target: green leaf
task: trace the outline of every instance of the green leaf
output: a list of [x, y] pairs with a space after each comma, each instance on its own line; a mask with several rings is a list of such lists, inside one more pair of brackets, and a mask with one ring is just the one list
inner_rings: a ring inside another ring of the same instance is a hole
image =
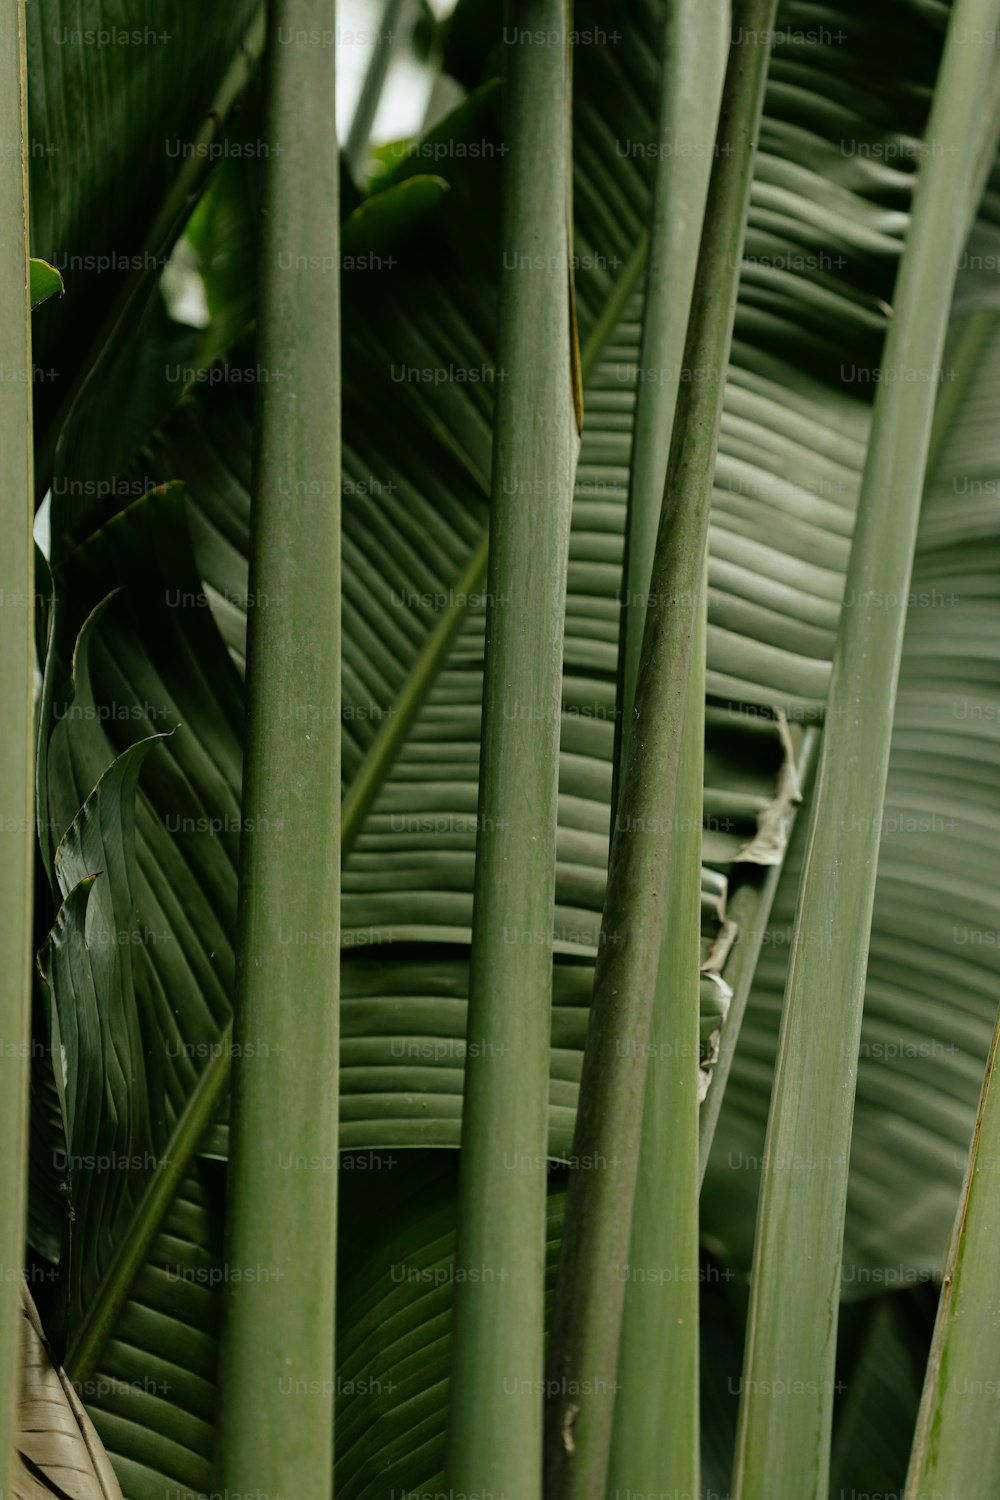
[[229, 156], [220, 165], [186, 227], [185, 240], [192, 249], [208, 307], [210, 321], [203, 333], [199, 351], [199, 366], [206, 371], [252, 327], [255, 314], [258, 267], [258, 246], [254, 228], [259, 223], [262, 204], [262, 175], [256, 160]]
[[[845, 1322], [861, 1322], [852, 1340], [855, 1355], [846, 1363], [838, 1382], [843, 1387], [836, 1415], [832, 1452], [831, 1492], [902, 1493], [920, 1393], [920, 1372], [925, 1351], [922, 1335], [921, 1305], [912, 1292], [886, 1295], [844, 1308]], [[933, 1294], [937, 1288], [924, 1287]]]
[[[943, 1247], [954, 1217], [994, 1015], [1000, 952], [988, 935], [1000, 928], [1000, 905], [989, 877], [997, 832], [997, 718], [994, 705], [1000, 686], [1000, 615], [991, 579], [1000, 563], [992, 498], [1000, 475], [1000, 452], [992, 406], [1000, 389], [1000, 324], [990, 308], [975, 310], [985, 291], [968, 279], [959, 283], [957, 311], [943, 367], [955, 377], [943, 385], [936, 455], [925, 486], [914, 564], [886, 793], [860, 1049], [845, 1232], [843, 1292], [855, 1296], [942, 1271]], [[805, 828], [796, 831], [764, 946], [705, 1184], [702, 1225], [742, 1266], [749, 1263], [748, 1227], [752, 1223], [788, 956], [793, 948], [792, 917], [802, 866]], [[967, 249], [972, 266], [999, 250], [995, 187]]]
[[[426, 802], [414, 807], [414, 789], [427, 764], [424, 731], [407, 751], [384, 811], [368, 817], [346, 869], [342, 1114], [346, 1145], [458, 1144], [467, 964], [462, 948], [441, 949], [440, 942], [469, 942], [476, 783], [463, 772], [464, 785], [433, 781]], [[241, 664], [248, 593], [246, 566], [245, 414], [232, 394], [222, 391], [190, 406], [157, 450], [156, 467], [203, 477], [189, 509], [207, 600]], [[598, 945], [598, 915], [607, 858], [607, 835], [582, 836], [599, 821], [572, 799], [562, 801], [555, 1003], [557, 1008], [550, 1115], [551, 1149], [565, 1156], [569, 1146], [591, 964]], [[731, 862], [743, 860], [782, 777], [784, 747], [774, 718], [719, 707], [709, 713], [705, 806], [708, 822], [704, 887], [706, 952], [719, 930], [717, 906]], [[583, 782], [608, 790], [613, 742], [613, 701], [606, 685], [587, 678], [567, 698], [562, 731], [564, 776], [577, 774], [581, 756], [602, 756], [603, 776]], [[389, 524], [406, 528], [408, 495], [369, 480], [368, 493], [346, 480], [346, 535], [364, 545], [364, 520], [376, 510]], [[398, 917], [409, 899], [385, 861], [394, 848], [405, 876], [421, 868], [402, 855], [432, 850], [448, 865], [450, 884], [415, 909], [404, 931]], [[476, 765], [465, 709], [457, 720], [447, 687], [433, 697], [442, 743], [451, 735], [450, 766]], [[357, 760], [357, 738], [397, 716], [356, 698], [346, 700], [345, 741]], [[414, 584], [402, 573], [391, 584], [399, 596]], [[752, 866], [737, 865], [738, 881], [754, 878]], [[353, 631], [359, 625], [351, 600], [345, 610]]]
[[136, 1005], [132, 951], [147, 938], [135, 921], [133, 800], [142, 761], [159, 740], [150, 738], [128, 749], [103, 775], [56, 850], [55, 869], [64, 900], [38, 963], [50, 997], [51, 1049], [64, 1122], [66, 1159], [55, 1164], [64, 1177], [69, 1215], [68, 1252], [64, 1286], [73, 1321], [104, 1294], [113, 1308], [121, 1291], [106, 1289], [118, 1266], [116, 1251], [162, 1163], [170, 1132], [162, 1111], [163, 1042]]
[[62, 276], [56, 268], [41, 260], [33, 258], [29, 261], [30, 281], [30, 302], [33, 309], [56, 294], [62, 296], [65, 290]]
[[[88, 619], [74, 656], [75, 682], [51, 695], [56, 722], [48, 749], [49, 825], [79, 828], [75, 808], [99, 795], [101, 773], [115, 755], [150, 730], [162, 733], [183, 724], [150, 762], [135, 813], [135, 869], [119, 860], [116, 879], [127, 878], [131, 899], [116, 888], [118, 907], [132, 914], [118, 919], [114, 931], [139, 933], [139, 941], [105, 943], [111, 980], [122, 987], [118, 1021], [102, 1009], [92, 1027], [79, 1035], [69, 1090], [103, 1089], [101, 1060], [122, 1036], [146, 1038], [134, 1071], [147, 1084], [134, 1092], [139, 1124], [149, 1137], [140, 1150], [141, 1169], [111, 1178], [116, 1187], [105, 1205], [95, 1196], [92, 1218], [75, 1221], [76, 1254], [71, 1254], [68, 1316], [69, 1368], [74, 1378], [86, 1378], [103, 1345], [103, 1337], [215, 1108], [228, 1075], [236, 843], [239, 826], [239, 741], [218, 715], [236, 679], [185, 557], [182, 498], [176, 489], [135, 504], [55, 574], [64, 620], [54, 639], [46, 677], [60, 678], [60, 649], [88, 587], [100, 598], [116, 566], [131, 575], [133, 585]], [[104, 911], [103, 895], [91, 913], [82, 888], [64, 909], [65, 962], [88, 955], [72, 935]], [[179, 674], [165, 695], [156, 657], [138, 645], [141, 617]], [[88, 984], [86, 970], [62, 968], [63, 985]], [[114, 1236], [104, 1227], [104, 1206], [116, 1214]], [[116, 1151], [84, 1146], [84, 1158]], [[58, 864], [65, 892], [65, 839]], [[92, 684], [95, 672], [105, 691], [95, 697]], [[103, 868], [99, 858], [83, 875]]]
[[[345, 872], [343, 1144], [347, 1147], [459, 1140], [478, 758], [484, 541], [493, 385], [447, 376], [491, 369], [497, 158], [443, 157], [449, 186], [384, 278], [352, 270], [345, 286], [344, 764], [357, 836]], [[937, 13], [877, 4], [842, 18], [846, 39], [807, 47], [787, 40], [775, 52], [751, 210], [750, 244], [780, 263], [747, 265], [726, 396], [711, 536], [708, 745], [703, 899], [705, 956], [719, 928], [719, 901], [754, 874], [734, 859], [773, 799], [783, 760], [771, 703], [802, 719], [822, 713], [869, 412], [870, 384], [840, 376], [876, 359], [913, 176], [890, 151], [920, 130], [937, 47]], [[246, 545], [249, 415], [236, 384], [196, 388], [136, 461], [155, 480], [187, 478], [189, 496], [151, 495], [94, 538], [60, 572], [69, 653], [83, 616], [116, 586], [127, 585], [95, 625], [92, 671], [96, 703], [141, 715], [101, 720], [92, 780], [60, 749], [52, 774], [63, 829], [110, 760], [137, 735], [184, 725], [148, 762], [138, 806], [140, 911], [155, 914], [164, 891], [180, 890], [167, 915], [184, 965], [150, 953], [154, 982], [185, 1005], [173, 1037], [219, 1045], [231, 995], [241, 704], [238, 680], [248, 600]], [[653, 161], [616, 150], [616, 141], [655, 139], [655, 30], [644, 6], [623, 15], [615, 49], [581, 47], [575, 60], [577, 304], [588, 362], [585, 427], [571, 538], [562, 735], [550, 1151], [568, 1153], [607, 857], [624, 495], [639, 344], [641, 253]], [[898, 1028], [910, 994], [955, 994], [954, 972], [963, 978], [963, 1030], [979, 1047], [992, 955], [968, 944], [959, 970], [907, 960], [907, 941], [888, 934], [887, 964], [906, 963], [907, 987], [891, 1023]], [[933, 1059], [950, 1137], [968, 1141], [968, 1106], [950, 1060]], [[181, 559], [175, 509], [186, 503], [208, 605], [164, 608], [164, 593], [202, 597], [197, 577]], [[876, 1065], [868, 1115], [873, 1127], [897, 1132], [905, 1102], [887, 1100]], [[955, 642], [935, 639], [939, 616], [928, 610], [925, 645], [947, 685], [956, 665]], [[925, 1188], [882, 1150], [883, 1171], [901, 1200]], [[224, 1041], [221, 1056], [196, 1059], [178, 1097], [209, 1071], [219, 1081], [230, 1067]], [[955, 1183], [934, 1173], [923, 1202], [940, 1193], [939, 1219], [950, 1220]], [[205, 819], [216, 830], [166, 835], [166, 818]], [[976, 783], [988, 787], [989, 725], [980, 726]], [[913, 920], [933, 915], [938, 943], [951, 916], [924, 901]], [[950, 696], [939, 702], [941, 730], [955, 726]], [[913, 703], [913, 755], [920, 753], [919, 702]], [[400, 367], [432, 372], [425, 380], [394, 379]], [[826, 265], [831, 234], [845, 266]], [[187, 1444], [205, 1462], [201, 1427]], [[98, 418], [114, 436], [112, 404]], [[113, 1444], [138, 1441], [120, 1425]], [[493, 143], [486, 121], [471, 137]], [[231, 647], [224, 654], [209, 611]]]
[[[94, 6], [26, 9], [29, 95], [31, 241], [34, 252], [72, 278], [73, 295], [57, 315], [42, 313], [34, 325], [35, 364], [45, 374], [37, 383], [40, 431], [67, 405], [108, 337], [125, 296], [159, 275], [174, 237], [182, 229], [192, 195], [204, 181], [219, 147], [221, 127], [253, 64], [260, 0], [243, 0], [199, 14], [186, 9], [168, 17], [150, 0], [122, 0], [110, 12]], [[46, 434], [38, 469], [46, 481], [57, 434], [54, 428]]]
[[[335, 1493], [344, 1500], [441, 1491], [449, 1378], [449, 1353], [455, 1292], [476, 1268], [459, 1266], [454, 1260], [456, 1215], [455, 1163], [449, 1156], [420, 1154], [403, 1168], [398, 1158], [370, 1157], [364, 1196], [346, 1190], [344, 1208], [356, 1221], [372, 1227], [345, 1252], [339, 1297], [338, 1450]], [[563, 1182], [553, 1180], [547, 1200], [547, 1221], [539, 1268], [549, 1302], [562, 1223]], [[524, 1376], [510, 1375], [498, 1400], [511, 1400], [521, 1389]], [[542, 1374], [523, 1394], [540, 1399]], [[490, 1268], [479, 1267], [479, 1277], [488, 1276]], [[392, 1212], [378, 1212], [391, 1202]]]
[[[127, 1500], [165, 1500], [174, 1493], [199, 1495], [213, 1490], [215, 1434], [218, 1417], [218, 1365], [223, 1289], [234, 1273], [227, 1269], [223, 1244], [224, 1180], [219, 1165], [196, 1160], [189, 1167], [136, 1276], [94, 1368], [78, 1384], [98, 1434], [111, 1454]], [[279, 1268], [268, 1263], [238, 1273], [272, 1286], [280, 1280]]]
[[991, 55], [966, 41], [997, 18], [993, 0], [959, 0], [951, 19], [928, 128], [929, 155], [921, 173], [882, 366], [884, 378], [876, 401], [835, 655], [828, 713], [795, 923], [761, 1185], [734, 1482], [736, 1497], [755, 1497], [769, 1484], [819, 1499], [827, 1496], [839, 1290], [856, 1071], [895, 697], [935, 395], [945, 344], [951, 287], [974, 207], [975, 157], [968, 144], [978, 139], [990, 82]]
[[442, 194], [449, 189], [445, 178], [421, 174], [402, 178], [395, 193], [385, 190], [362, 201], [346, 219], [342, 233], [342, 249], [346, 269], [353, 269], [352, 259], [391, 250], [393, 243], [409, 234], [422, 218], [436, 206]]
[[[146, 300], [133, 308], [135, 320], [131, 336], [110, 342], [97, 359], [91, 380], [84, 386], [60, 433], [52, 480], [52, 556], [58, 562], [74, 543], [96, 529], [102, 518], [152, 487], [139, 477], [124, 484], [119, 478], [139, 451], [150, 430], [165, 420], [196, 377], [196, 331], [169, 318], [158, 281], [151, 284]], [[112, 407], [117, 415], [113, 428], [101, 420], [101, 414]]]

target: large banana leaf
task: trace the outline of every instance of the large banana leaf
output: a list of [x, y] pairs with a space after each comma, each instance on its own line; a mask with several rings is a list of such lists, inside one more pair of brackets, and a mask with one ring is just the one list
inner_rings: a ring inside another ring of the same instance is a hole
[[[359, 395], [348, 439], [346, 554], [363, 589], [350, 587], [346, 669], [349, 795], [378, 781], [380, 747], [396, 739], [396, 757], [360, 832], [345, 875], [345, 927], [352, 954], [348, 988], [365, 976], [363, 1027], [391, 1021], [404, 1035], [397, 1058], [434, 1062], [421, 1044], [432, 1008], [455, 1019], [434, 1026], [454, 1040], [437, 1067], [399, 1068], [400, 1103], [378, 1098], [393, 1058], [362, 1030], [348, 1037], [360, 1072], [345, 1075], [345, 1115], [377, 1144], [381, 1118], [391, 1115], [394, 1139], [454, 1140], [460, 1092], [461, 971], [443, 986], [436, 951], [425, 987], [410, 948], [394, 967], [388, 944], [466, 941], [471, 900], [482, 614], [475, 588], [474, 517], [446, 504], [440, 489], [451, 473], [444, 453], [433, 467], [435, 504], [416, 555], [425, 472], [415, 468], [411, 410], [456, 453], [479, 453], [487, 391], [454, 385], [449, 351], [469, 369], [487, 371], [485, 342], [459, 347], [453, 310], [431, 286], [401, 330], [395, 304], [381, 313], [358, 287], [369, 346], [391, 320], [394, 345], [382, 354], [380, 397], [397, 397], [395, 421], [371, 434], [365, 425], [377, 396], [366, 393], [372, 349], [359, 350], [347, 386]], [[869, 369], [903, 215], [890, 205], [905, 198], [908, 173], [881, 165], [901, 145], [893, 134], [870, 157], [860, 153], [875, 131], [823, 97], [804, 100], [788, 80], [817, 69], [816, 52], [834, 75], [821, 80], [830, 92], [880, 29], [877, 16], [823, 51], [778, 57], [752, 225], [758, 251], [747, 272], [739, 344], [728, 393], [713, 534], [710, 687], [750, 703], [776, 701], [796, 716], [821, 712], [872, 385], [851, 376]], [[563, 827], [557, 883], [557, 949], [587, 956], [603, 894], [621, 508], [638, 337], [638, 297], [631, 298], [591, 368], [571, 559], [563, 761]], [[205, 412], [189, 407], [159, 442], [156, 474], [183, 473], [191, 485], [198, 561], [229, 643], [239, 659], [245, 576], [239, 554], [246, 516], [246, 417], [232, 400]], [[628, 195], [613, 225], [579, 207], [581, 323], [593, 330], [599, 288], [627, 291]], [[582, 99], [579, 158], [602, 184], [616, 143], [598, 135]], [[805, 367], [831, 373], [834, 351], [854, 354], [835, 389], [770, 354], [776, 346], [796, 352]], [[838, 267], [826, 252], [830, 184], [818, 176], [817, 163], [833, 171], [840, 202]], [[388, 366], [445, 374], [443, 383], [383, 390]], [[837, 305], [836, 322], [811, 310], [801, 319], [790, 289], [813, 296], [818, 285]], [[601, 229], [621, 236], [610, 257], [588, 249]], [[410, 688], [431, 682], [422, 709], [409, 721]], [[576, 200], [594, 204], [590, 176], [580, 165]], [[909, 121], [917, 91], [906, 81], [899, 119]], [[404, 431], [408, 463], [395, 461], [397, 428]], [[857, 130], [854, 155], [843, 150], [846, 121]], [[449, 656], [439, 649], [449, 623], [458, 633]], [[420, 1134], [397, 1135], [401, 1108]], [[474, 311], [464, 310], [465, 338], [477, 326]], [[486, 456], [475, 463], [479, 493]], [[788, 238], [773, 244], [775, 221]], [[442, 327], [455, 342], [441, 351]]]
[[[110, 1454], [127, 1500], [165, 1500], [170, 1495], [211, 1493], [217, 1402], [218, 1346], [223, 1288], [229, 1275], [223, 1252], [223, 1172], [217, 1163], [198, 1160], [191, 1164], [139, 1271], [97, 1365], [82, 1383], [82, 1394], [97, 1431]], [[278, 1275], [275, 1267], [252, 1267], [238, 1273], [263, 1281]]]
[[[450, 192], [401, 242], [391, 238], [377, 279], [362, 262], [345, 275], [345, 770], [356, 841], [345, 871], [345, 1142], [353, 1147], [457, 1140], [475, 815], [482, 622], [481, 584], [492, 387], [491, 158], [445, 155]], [[906, 6], [903, 45], [897, 45], [900, 7], [882, 4], [832, 11], [829, 38], [803, 44], [792, 29], [806, 12], [788, 6], [789, 39], [775, 53], [723, 432], [712, 539], [709, 684], [717, 705], [708, 762], [705, 898], [716, 899], [759, 814], [767, 815], [783, 759], [771, 705], [798, 717], [821, 716], [873, 382], [857, 376], [876, 362], [912, 173], [888, 163], [921, 128], [941, 17], [935, 7]], [[135, 983], [179, 1053], [164, 1076], [164, 1119], [176, 1132], [225, 1082], [238, 821], [241, 615], [281, 601], [247, 600], [245, 574], [249, 413], [233, 363], [219, 393], [195, 392], [141, 455], [144, 473], [187, 480], [197, 573], [177, 540], [178, 491], [143, 498], [70, 557], [57, 576], [63, 620], [50, 666], [55, 704], [69, 707], [68, 652], [85, 618], [118, 583], [125, 589], [91, 624], [85, 641], [99, 734], [53, 736], [46, 789], [57, 831], [65, 829], [111, 759], [144, 735], [181, 726], [147, 761], [136, 814], [137, 928], [172, 934], [163, 945], [138, 945]], [[640, 313], [641, 245], [651, 165], [638, 148], [653, 140], [658, 6], [636, 3], [617, 15], [621, 45], [581, 52], [576, 70], [577, 297], [587, 366], [585, 435], [574, 508], [561, 783], [551, 1148], [568, 1142], [606, 862], [621, 540]], [[122, 1389], [98, 1422], [134, 1495], [157, 1496], [208, 1461], [210, 1423]], [[142, 1317], [151, 1251], [107, 1350], [187, 1347], [198, 1312]], [[489, 89], [440, 129], [439, 139], [493, 141]], [[953, 1180], [941, 1162], [930, 1178], [908, 1178], [909, 1193], [950, 1223]], [[166, 1439], [141, 1473], [137, 1435], [152, 1427]], [[206, 1219], [189, 1220], [190, 1254], [210, 1253]], [[227, 658], [199, 590], [198, 572], [232, 655]], [[146, 1245], [151, 1230], [133, 1221], [122, 1243]], [[748, 773], [743, 748], [754, 733], [762, 749]], [[960, 1094], [944, 1060], [935, 1084]], [[398, 174], [397, 187], [426, 164], [420, 155]], [[858, 89], [878, 58], [878, 89]], [[754, 856], [781, 859], [780, 843]], [[880, 1097], [872, 1117], [893, 1118]]]
[[[439, 1490], [444, 1451], [456, 1201], [455, 1162], [441, 1153], [364, 1154], [348, 1155], [341, 1188], [344, 1209], [353, 1224], [369, 1226], [342, 1249], [340, 1281], [337, 1492], [366, 1499]], [[148, 1457], [148, 1429], [177, 1428], [167, 1401], [190, 1403], [192, 1416], [209, 1423], [214, 1406], [212, 1341], [218, 1322], [225, 1271], [211, 1227], [197, 1221], [207, 1212], [205, 1194], [187, 1189], [167, 1225], [150, 1269], [143, 1272], [133, 1302], [92, 1386], [89, 1406], [98, 1430], [114, 1452], [127, 1494], [160, 1495]], [[843, 1488], [890, 1489], [904, 1472], [918, 1396], [922, 1339], [906, 1303], [892, 1296], [878, 1300], [873, 1315], [849, 1330], [853, 1346], [842, 1374], [846, 1395], [835, 1428], [836, 1473]], [[726, 1493], [734, 1434], [746, 1296], [729, 1271], [708, 1260], [702, 1265], [703, 1476], [707, 1492]], [[184, 1337], [191, 1354], [178, 1388], [178, 1365], [145, 1356], [146, 1320], [175, 1346], [183, 1318], [191, 1321]], [[555, 1171], [550, 1195], [547, 1277], [551, 1293], [562, 1223], [564, 1178]], [[155, 1459], [175, 1463], [193, 1490], [208, 1467], [172, 1439], [157, 1444]], [[179, 1210], [207, 1237], [208, 1250], [191, 1251]], [[894, 1371], [892, 1407], [885, 1409], [885, 1370]], [[186, 1300], [180, 1318], [174, 1306], [179, 1294]], [[197, 1425], [191, 1420], [187, 1435], [196, 1439]]]
[[[989, 1047], [1000, 964], [1000, 899], [989, 873], [998, 828], [998, 691], [1000, 687], [1000, 597], [997, 589], [1000, 444], [993, 405], [1000, 390], [1000, 316], [996, 283], [975, 274], [975, 267], [995, 266], [1000, 245], [995, 191], [989, 195], [965, 256], [970, 272], [960, 283], [915, 562], [889, 776], [859, 1067], [845, 1249], [845, 1292], [863, 1295], [939, 1273], [963, 1173], [983, 1067]], [[772, 940], [764, 950], [723, 1110], [704, 1197], [705, 1226], [744, 1264], [749, 1263], [755, 1197], [802, 844], [801, 824], [779, 887]]]
[[[152, 816], [145, 797], [132, 812], [140, 763], [149, 752], [168, 759], [172, 742], [146, 738], [122, 753], [103, 774], [56, 849], [54, 867], [66, 898], [40, 961], [52, 1002], [52, 1055], [58, 1058], [65, 1147], [52, 1166], [62, 1178], [69, 1215], [63, 1259], [69, 1366], [130, 1496], [163, 1496], [167, 1483], [197, 1492], [210, 1484], [218, 1321], [216, 1290], [222, 1283], [222, 1187], [215, 1169], [191, 1161], [217, 1097], [210, 1094], [212, 1079], [229, 1056], [210, 1006], [225, 996], [199, 935], [184, 927], [182, 901], [194, 889], [205, 892], [217, 878], [220, 839], [185, 836], [184, 823], [199, 825], [201, 802], [187, 798], [188, 813], [174, 830]], [[53, 737], [51, 767], [62, 767], [63, 788], [87, 784], [106, 731], [89, 689], [90, 649], [100, 614], [83, 629], [74, 658], [74, 695], [64, 707], [73, 732]], [[185, 786], [184, 747], [179, 762], [164, 771]], [[221, 667], [231, 670], [218, 638], [214, 638]], [[186, 861], [175, 845], [207, 856]]]

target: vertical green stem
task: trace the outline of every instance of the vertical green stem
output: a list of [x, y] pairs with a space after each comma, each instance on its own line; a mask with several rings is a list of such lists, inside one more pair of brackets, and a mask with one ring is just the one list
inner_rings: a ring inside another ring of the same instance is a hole
[[651, 1013], [659, 965], [669, 874], [674, 858], [673, 828], [696, 622], [701, 604], [710, 499], [757, 135], [760, 121], [775, 0], [746, 0], [734, 9], [735, 26], [684, 356], [688, 376], [678, 395], [665, 492], [651, 575], [644, 634], [613, 838], [607, 892], [583, 1070], [549, 1358], [546, 1458], [550, 1500], [603, 1495], [608, 1468], [624, 1287], [638, 1165]]
[[632, 1231], [625, 1291], [608, 1491], [612, 1494], [665, 1494], [695, 1498], [699, 1493], [700, 1451], [699, 1392], [699, 1096], [702, 808], [704, 777], [705, 611], [703, 598], [697, 614], [673, 826], [664, 933], [646, 1057], [647, 1080]]
[[714, 0], [710, 7], [696, 0], [668, 0], [662, 66], [657, 168], [653, 196], [630, 464], [619, 651], [619, 707], [616, 773], [621, 766], [635, 694], [651, 565], [662, 503], [677, 396], [682, 384], [683, 359], [691, 296], [698, 262], [728, 48], [730, 13], [729, 0]]
[[997, 1173], [1000, 1168], [1000, 1090], [995, 1076], [1000, 1028], [998, 1017], [986, 1066], [980, 1104], [963, 1189], [949, 1252], [912, 1451], [905, 1500], [936, 1493], [961, 1495], [964, 1500], [991, 1500], [1000, 1490], [1000, 1427], [995, 1420], [997, 1393], [1000, 1388], [1000, 1339], [997, 1334], [997, 1290], [1000, 1285], [1000, 1196]]
[[[699, 1487], [698, 1172], [701, 829], [704, 753], [705, 598], [699, 603], [677, 790], [665, 922], [648, 1047], [647, 1082], [629, 1260], [624, 1272], [625, 1290], [608, 1490], [612, 1492], [696, 1495]], [[729, 43], [729, 3], [705, 7], [694, 0], [671, 0], [666, 11], [658, 144], [630, 469], [619, 662], [618, 770], [627, 742], [637, 682], [646, 600], [683, 361], [689, 308], [696, 272]], [[663, 1379], [650, 1381], [649, 1370], [661, 1366]]]
[[5, 1373], [5, 1388], [0, 1403], [0, 1493], [13, 1494], [13, 1442], [21, 1337], [20, 1273], [23, 1261], [24, 1207], [32, 940], [31, 926], [34, 833], [33, 782], [33, 533], [31, 362], [27, 221], [27, 181], [24, 28], [24, 0], [8, 1], [0, 17], [0, 305], [0, 454], [3, 463], [0, 487], [0, 595], [4, 623], [0, 635], [0, 699], [6, 715], [0, 745], [0, 1142], [0, 1367]]
[[316, 1497], [332, 1492], [338, 1089], [340, 810], [340, 497], [338, 162], [334, 106], [334, 49], [315, 41], [335, 25], [332, 0], [272, 0], [269, 12], [269, 149], [261, 260], [259, 363], [265, 373], [258, 400], [252, 520], [246, 730], [239, 917], [220, 1454], [223, 1492]]
[[569, 169], [569, 61], [566, 0], [510, 0], [505, 13], [503, 222], [498, 369], [500, 378], [493, 452], [482, 750], [463, 1125], [446, 1488], [452, 1494], [489, 1494], [529, 1500], [541, 1494], [547, 1105], [562, 658], [570, 516], [578, 440], [572, 385], [568, 239]]
[[738, 1500], [759, 1500], [777, 1493], [795, 1500], [820, 1500], [827, 1492], [843, 1229], [863, 997], [893, 713], [917, 523], [956, 262], [966, 234], [981, 118], [990, 83], [994, 47], [981, 39], [994, 33], [998, 17], [997, 0], [959, 0], [952, 10], [884, 355], [848, 571], [789, 969], [761, 1187], [734, 1484]]

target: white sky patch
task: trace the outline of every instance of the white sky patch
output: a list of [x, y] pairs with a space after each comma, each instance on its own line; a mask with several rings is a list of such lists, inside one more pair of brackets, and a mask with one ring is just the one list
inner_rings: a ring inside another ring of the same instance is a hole
[[[379, 144], [415, 135], [421, 130], [437, 71], [433, 64], [421, 60], [410, 48], [408, 31], [419, 17], [421, 9], [415, 0], [405, 0], [400, 34], [396, 39], [392, 57], [372, 131], [373, 143]], [[338, 12], [338, 29], [346, 40], [337, 50], [337, 109], [338, 131], [342, 140], [346, 138], [374, 50], [374, 44], [384, 7], [384, 0], [342, 0]], [[440, 21], [454, 10], [455, 0], [430, 0], [430, 8]]]

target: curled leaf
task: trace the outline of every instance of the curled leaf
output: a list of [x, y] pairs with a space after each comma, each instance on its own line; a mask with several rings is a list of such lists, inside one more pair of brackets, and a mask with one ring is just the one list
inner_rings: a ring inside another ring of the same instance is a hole
[[31, 1296], [25, 1288], [22, 1299], [23, 1321], [21, 1392], [18, 1419], [18, 1455], [12, 1500], [44, 1500], [56, 1496], [77, 1500], [122, 1500], [122, 1493], [100, 1439], [66, 1373], [53, 1362]]

